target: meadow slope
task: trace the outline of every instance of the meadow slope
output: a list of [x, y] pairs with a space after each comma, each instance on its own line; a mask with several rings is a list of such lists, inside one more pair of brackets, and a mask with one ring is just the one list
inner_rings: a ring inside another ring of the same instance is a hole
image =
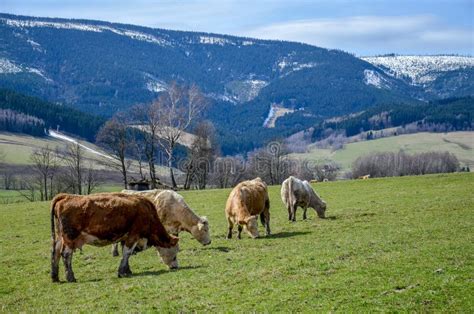
[[[253, 240], [246, 235], [241, 239], [225, 240], [226, 226], [223, 209], [229, 190], [188, 191], [181, 194], [197, 212], [208, 216], [213, 237], [212, 245], [203, 248], [187, 234], [181, 235], [180, 270], [171, 272], [159, 260], [154, 250], [150, 249], [131, 258], [133, 277], [120, 280], [116, 276], [119, 260], [111, 256], [109, 247], [99, 248], [85, 246], [83, 253], [76, 252], [73, 262], [78, 284], [52, 284], [50, 278], [50, 235], [48, 202], [1, 205], [0, 213], [0, 312], [30, 311], [95, 312], [115, 311], [140, 312], [145, 311], [288, 312], [341, 311], [429, 311], [470, 312], [474, 306], [474, 215], [474, 174], [452, 174], [320, 183], [314, 186], [328, 204], [327, 219], [318, 219], [313, 211], [309, 212], [309, 220], [301, 221], [302, 211], [298, 210], [296, 223], [289, 223], [279, 195], [279, 186], [270, 186], [272, 236]], [[60, 277], [64, 281], [64, 271], [61, 264]]]
[[447, 151], [453, 153], [459, 160], [462, 166], [468, 166], [474, 169], [474, 132], [470, 131], [465, 131], [461, 132], [435, 133], [428, 133], [424, 132], [418, 133], [387, 137], [368, 141], [364, 141], [346, 144], [343, 149], [332, 151], [329, 149], [321, 149], [317, 148], [312, 145], [308, 153], [292, 154], [293, 157], [310, 160], [316, 162], [328, 160], [332, 160], [341, 165], [344, 170], [349, 170], [354, 160], [361, 156], [366, 155], [372, 152], [382, 152], [386, 151], [395, 152], [402, 150], [407, 153], [418, 153], [430, 151]]

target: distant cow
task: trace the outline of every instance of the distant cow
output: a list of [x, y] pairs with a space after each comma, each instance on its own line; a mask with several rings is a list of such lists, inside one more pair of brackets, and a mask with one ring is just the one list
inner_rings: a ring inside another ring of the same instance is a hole
[[307, 219], [307, 208], [311, 207], [316, 210], [318, 216], [321, 218], [325, 218], [326, 203], [320, 198], [307, 181], [303, 181], [291, 176], [282, 183], [281, 192], [281, 197], [283, 202], [287, 208], [289, 220], [296, 221], [296, 210], [298, 206], [303, 208], [303, 219]]
[[241, 239], [241, 232], [244, 227], [248, 233], [252, 238], [257, 238], [259, 235], [258, 229], [257, 216], [260, 215], [260, 219], [266, 230], [266, 235], [270, 235], [270, 214], [269, 210], [270, 204], [266, 184], [259, 178], [256, 179], [239, 183], [231, 192], [227, 201], [225, 211], [228, 224], [228, 233], [227, 237], [229, 240], [232, 236], [232, 231], [234, 224], [238, 225], [238, 238]]
[[[155, 190], [143, 191], [122, 190], [122, 193], [136, 195], [140, 195], [146, 197], [154, 203], [160, 220], [168, 232], [176, 236], [182, 231], [188, 232], [198, 241], [203, 245], [209, 245], [211, 242], [208, 221], [206, 217], [199, 217], [186, 203], [183, 197], [174, 191], [170, 190]], [[114, 243], [113, 252], [113, 256], [118, 256], [118, 245]]]
[[367, 175], [357, 177], [359, 178], [358, 179], [366, 180], [370, 178], [370, 174]]
[[178, 238], [167, 233], [158, 216], [154, 204], [144, 197], [115, 193], [102, 193], [88, 196], [61, 194], [55, 197], [52, 202], [51, 213], [52, 250], [51, 261], [51, 277], [54, 283], [59, 281], [59, 260], [62, 255], [66, 271], [67, 282], [76, 282], [72, 268], [72, 260], [73, 252], [77, 249], [81, 249], [84, 244], [99, 246], [109, 245], [120, 241], [124, 244], [123, 249], [123, 256], [118, 271], [118, 277], [124, 277], [132, 275], [129, 265], [129, 257], [136, 249], [143, 250], [150, 246], [154, 246], [158, 249], [165, 248], [165, 253], [160, 253], [164, 262], [171, 266], [176, 260]]

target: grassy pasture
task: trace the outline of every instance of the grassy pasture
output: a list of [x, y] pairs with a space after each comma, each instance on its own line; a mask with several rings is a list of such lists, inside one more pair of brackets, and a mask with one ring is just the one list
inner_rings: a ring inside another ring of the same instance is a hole
[[374, 152], [381, 152], [386, 151], [397, 152], [401, 149], [407, 153], [418, 153], [430, 151], [448, 151], [454, 154], [459, 160], [462, 166], [469, 165], [470, 168], [474, 168], [474, 132], [467, 132], [431, 133], [419, 133], [394, 136], [367, 141], [356, 142], [347, 144], [343, 149], [334, 151], [327, 149], [320, 149], [313, 147], [308, 153], [296, 154], [291, 155], [295, 157], [315, 161], [333, 160], [341, 165], [344, 170], [349, 170], [354, 160], [361, 156]]
[[[279, 186], [270, 186], [272, 237], [251, 240], [246, 234], [242, 240], [225, 240], [226, 226], [223, 209], [229, 190], [188, 191], [182, 193], [186, 200], [199, 214], [209, 216], [213, 240], [211, 246], [203, 247], [186, 234], [181, 235], [180, 270], [171, 272], [159, 260], [154, 250], [150, 249], [131, 258], [130, 264], [135, 276], [119, 280], [116, 275], [119, 260], [111, 256], [109, 247], [101, 248], [86, 246], [83, 253], [76, 252], [73, 262], [78, 284], [52, 284], [49, 277], [50, 255], [49, 202], [0, 205], [0, 312], [47, 311], [96, 312], [115, 311], [140, 312], [144, 311], [289, 312], [337, 311], [341, 312], [380, 311], [429, 311], [470, 312], [474, 307], [474, 174], [453, 174], [319, 183], [314, 186], [328, 203], [327, 220], [318, 219], [314, 211], [309, 211], [309, 220], [301, 221], [302, 211], [298, 210], [296, 223], [290, 223], [279, 196]], [[64, 281], [64, 267], [60, 266], [60, 278]]]

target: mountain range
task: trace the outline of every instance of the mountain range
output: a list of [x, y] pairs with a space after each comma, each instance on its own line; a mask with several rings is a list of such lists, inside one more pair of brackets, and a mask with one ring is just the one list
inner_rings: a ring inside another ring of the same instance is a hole
[[224, 153], [228, 154], [248, 151], [274, 138], [284, 137], [307, 128], [327, 118], [363, 111], [374, 106], [386, 104], [421, 104], [433, 99], [474, 95], [474, 58], [469, 56], [401, 56], [391, 55], [358, 58], [348, 52], [321, 48], [301, 43], [265, 40], [206, 33], [176, 31], [97, 21], [30, 17], [5, 14], [0, 14], [0, 87], [39, 97], [48, 101], [69, 106], [82, 111], [107, 117], [139, 103], [149, 103], [168, 87], [172, 80], [182, 84], [197, 84], [211, 102], [203, 116], [215, 124]]

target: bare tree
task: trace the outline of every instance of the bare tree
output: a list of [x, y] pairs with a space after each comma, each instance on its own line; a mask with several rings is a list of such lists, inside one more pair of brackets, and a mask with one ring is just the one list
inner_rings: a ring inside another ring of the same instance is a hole
[[97, 143], [107, 149], [119, 164], [112, 163], [111, 167], [115, 169], [118, 167], [122, 175], [124, 188], [127, 188], [128, 181], [127, 178], [127, 172], [129, 164], [126, 160], [126, 153], [130, 150], [131, 142], [131, 135], [123, 115], [116, 115], [105, 123], [99, 131], [97, 137]]
[[41, 201], [46, 200], [52, 198], [52, 192], [48, 193], [48, 178], [51, 182], [57, 170], [58, 161], [57, 154], [47, 146], [35, 151], [30, 155], [30, 160], [32, 163], [32, 168], [35, 173], [41, 178], [41, 190], [40, 188], [41, 196]]
[[100, 184], [100, 179], [98, 173], [93, 167], [92, 161], [91, 163], [90, 161], [85, 171], [85, 183], [87, 194], [91, 194]]
[[266, 182], [269, 184], [279, 184], [290, 175], [292, 165], [290, 160], [287, 155], [289, 151], [283, 141], [275, 141], [269, 143], [267, 146], [257, 150], [250, 154], [249, 155], [249, 166], [248, 173], [250, 177], [254, 177], [259, 176]]
[[197, 125], [193, 132], [195, 136], [188, 152], [188, 156], [185, 168], [186, 177], [184, 185], [184, 189], [189, 189], [193, 181], [199, 189], [205, 189], [208, 181], [209, 173], [212, 168], [216, 155], [217, 147], [217, 142], [215, 138], [215, 129], [211, 122], [205, 121]]
[[[142, 138], [143, 146], [139, 153], [144, 155], [148, 163], [150, 180], [153, 188], [156, 188], [159, 180], [156, 174], [155, 164], [157, 161], [158, 129], [160, 125], [160, 113], [152, 106], [137, 105], [132, 108], [131, 114], [137, 125], [136, 127], [139, 131], [134, 130], [135, 139]], [[139, 141], [135, 143], [141, 142]]]
[[136, 160], [138, 164], [140, 179], [140, 180], [144, 181], [146, 180], [146, 176], [144, 168], [144, 162], [146, 159], [145, 150], [146, 144], [145, 146], [145, 141], [143, 139], [142, 131], [138, 130], [140, 129], [133, 128], [132, 131], [132, 139], [130, 144], [133, 156]]
[[205, 100], [202, 94], [195, 84], [189, 88], [179, 86], [174, 82], [170, 87], [167, 92], [163, 94], [151, 105], [150, 110], [153, 114], [158, 116], [158, 125], [156, 129], [160, 144], [167, 156], [167, 161], [173, 188], [177, 186], [173, 171], [173, 154], [177, 144], [181, 138], [184, 131], [188, 129], [193, 121], [201, 112], [205, 105]]
[[83, 193], [82, 182], [83, 184], [84, 162], [84, 155], [83, 150], [78, 143], [74, 143], [67, 146], [66, 150], [63, 155], [63, 161], [66, 166], [68, 172], [69, 178], [68, 176], [70, 186], [71, 186], [74, 193], [81, 194]]
[[21, 187], [18, 191], [19, 194], [26, 199], [31, 202], [34, 202], [36, 199], [36, 191], [39, 190], [41, 195], [43, 193], [41, 189], [41, 177], [37, 176], [28, 176], [23, 178], [21, 183]]
[[232, 187], [242, 181], [245, 175], [246, 171], [245, 159], [241, 156], [235, 156], [233, 157], [216, 157], [213, 167], [213, 171], [210, 177], [213, 184], [220, 188]]

